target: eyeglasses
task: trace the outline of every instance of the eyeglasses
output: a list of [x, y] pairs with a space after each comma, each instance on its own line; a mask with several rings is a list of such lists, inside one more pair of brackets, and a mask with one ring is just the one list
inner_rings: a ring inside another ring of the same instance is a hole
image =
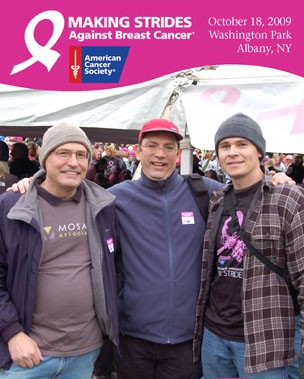
[[140, 145], [152, 153], [156, 153], [159, 150], [164, 150], [162, 151], [166, 154], [172, 154], [176, 152], [177, 151], [177, 147], [172, 145], [160, 146], [156, 144], [152, 143], [147, 143], [149, 144], [143, 145], [144, 144]]
[[63, 161], [67, 161], [71, 159], [71, 158], [74, 153], [78, 162], [83, 162], [89, 159], [90, 158], [90, 154], [86, 151], [79, 151], [61, 150], [56, 150], [58, 151], [54, 151], [56, 155], [59, 159]]

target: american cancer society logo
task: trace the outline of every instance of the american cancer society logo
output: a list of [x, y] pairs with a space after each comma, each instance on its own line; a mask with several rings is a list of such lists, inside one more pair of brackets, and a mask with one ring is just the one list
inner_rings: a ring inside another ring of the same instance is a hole
[[96, 47], [92, 46], [87, 47], [83, 46], [69, 46], [69, 83], [118, 83], [120, 79], [130, 48], [129, 46], [100, 46]]

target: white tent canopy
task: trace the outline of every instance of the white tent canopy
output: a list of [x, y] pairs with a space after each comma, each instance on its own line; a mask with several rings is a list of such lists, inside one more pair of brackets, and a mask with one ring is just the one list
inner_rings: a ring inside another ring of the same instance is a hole
[[138, 131], [144, 122], [152, 118], [167, 117], [178, 125], [183, 135], [189, 134], [192, 146], [213, 150], [213, 136], [220, 122], [232, 114], [242, 112], [254, 118], [260, 123], [267, 142], [267, 150], [294, 153], [304, 153], [304, 79], [288, 73], [264, 67], [232, 65], [215, 66], [196, 68], [158, 78], [154, 80], [136, 85], [106, 90], [69, 92], [23, 89], [0, 84], [0, 135], [19, 135], [29, 137], [41, 137], [46, 128], [58, 122], [68, 122], [82, 126], [92, 141], [107, 141], [121, 143], [134, 143], [137, 139]]
[[[136, 85], [107, 90], [91, 91], [66, 92], [24, 89], [0, 84], [0, 135], [16, 135], [30, 137], [41, 137], [46, 129], [56, 123], [61, 122], [72, 123], [81, 126], [93, 141], [104, 141], [127, 143], [133, 143], [137, 141], [138, 131], [143, 123], [151, 119], [160, 117], [176, 85], [174, 75], [169, 75], [155, 80]], [[170, 117], [181, 129], [184, 134], [185, 124], [184, 111], [177, 105]]]

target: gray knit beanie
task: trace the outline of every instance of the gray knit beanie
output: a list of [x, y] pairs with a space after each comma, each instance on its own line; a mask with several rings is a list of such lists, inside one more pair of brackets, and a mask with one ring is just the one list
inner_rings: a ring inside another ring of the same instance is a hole
[[240, 137], [250, 141], [252, 143], [257, 147], [258, 151], [262, 154], [262, 158], [264, 158], [266, 153], [266, 142], [263, 136], [261, 128], [256, 121], [246, 115], [241, 113], [237, 113], [224, 121], [219, 127], [215, 135], [214, 141], [216, 154], [218, 155], [218, 148], [219, 144], [223, 139], [236, 137]]
[[84, 131], [80, 127], [73, 125], [63, 123], [59, 123], [49, 128], [45, 133], [43, 137], [42, 143], [39, 154], [39, 159], [41, 167], [45, 169], [45, 162], [49, 154], [58, 147], [64, 144], [69, 143], [75, 142], [84, 145], [89, 153], [91, 154], [92, 148], [91, 143]]

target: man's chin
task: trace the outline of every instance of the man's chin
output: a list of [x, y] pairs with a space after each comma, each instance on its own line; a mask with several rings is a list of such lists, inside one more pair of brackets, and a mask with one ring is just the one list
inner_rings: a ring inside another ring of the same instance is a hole
[[82, 181], [78, 178], [69, 178], [71, 179], [67, 179], [63, 181], [62, 180], [62, 185], [67, 187], [68, 188], [78, 188]]
[[168, 175], [166, 174], [154, 173], [150, 175], [150, 179], [152, 180], [159, 181], [164, 180], [168, 178]]

